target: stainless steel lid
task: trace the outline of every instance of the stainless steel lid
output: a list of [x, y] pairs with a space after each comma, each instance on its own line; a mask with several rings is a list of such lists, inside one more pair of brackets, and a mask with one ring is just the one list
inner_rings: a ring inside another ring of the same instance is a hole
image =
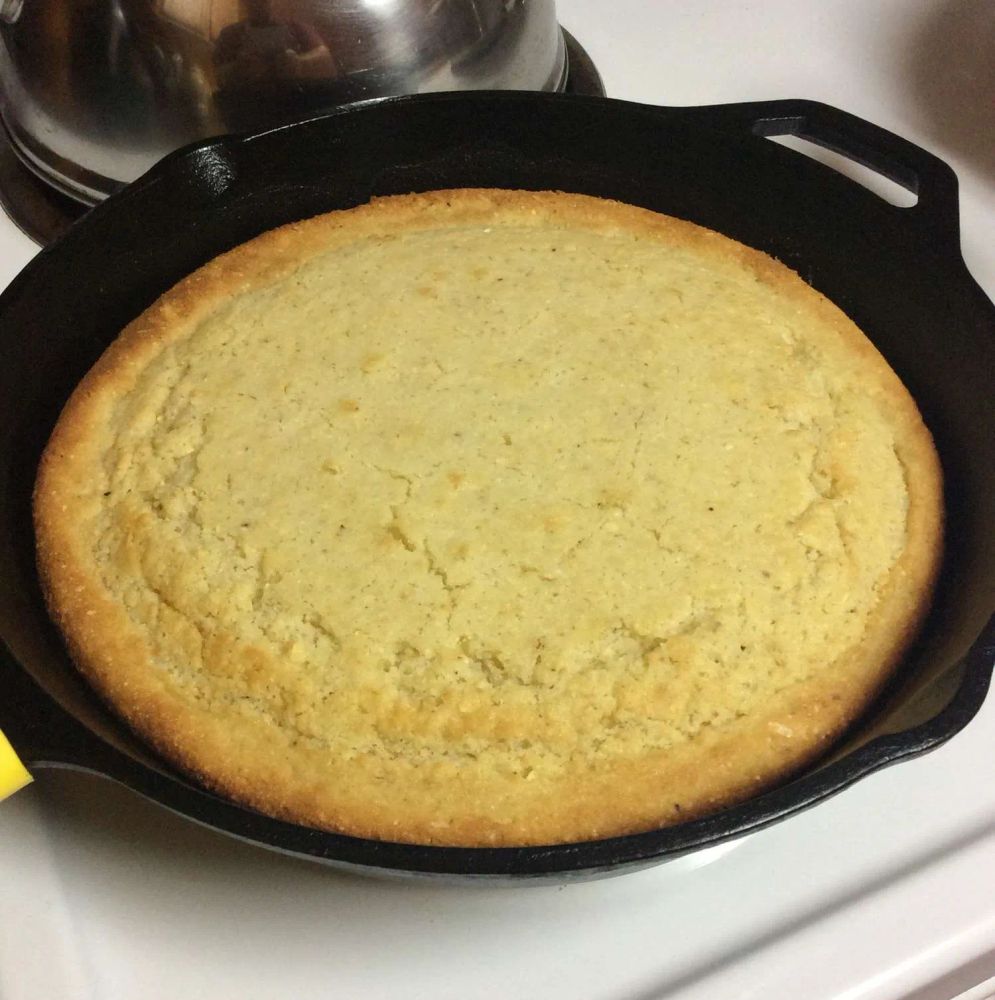
[[316, 115], [345, 103], [405, 93], [478, 89], [563, 90], [568, 62], [553, 0], [0, 0], [0, 114], [19, 155], [52, 185], [76, 198], [93, 204], [140, 175], [160, 157], [189, 142], [227, 132], [257, 130]]

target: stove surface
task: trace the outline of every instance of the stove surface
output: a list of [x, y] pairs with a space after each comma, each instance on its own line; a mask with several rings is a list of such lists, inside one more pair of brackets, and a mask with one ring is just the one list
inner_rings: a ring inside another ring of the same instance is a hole
[[[0, 806], [0, 996], [3, 1000], [173, 998], [480, 998], [743, 998], [826, 1000], [936, 1000], [995, 996], [995, 950], [995, 786], [990, 768], [995, 731], [995, 697], [966, 729], [941, 749], [873, 776], [813, 810], [731, 845], [629, 876], [563, 887], [461, 888], [365, 880], [262, 851], [196, 827], [102, 779], [71, 772], [42, 772], [35, 784]], [[995, 291], [995, 20], [988, 0], [769, 0], [764, 5], [705, 0], [692, 4], [649, 4], [633, 0], [558, 0], [560, 22], [585, 44], [612, 97], [671, 106], [791, 97], [813, 98], [853, 112], [911, 139], [947, 160], [960, 175], [964, 255], [989, 297]], [[0, 285], [8, 282], [38, 249], [8, 220], [0, 220]]]

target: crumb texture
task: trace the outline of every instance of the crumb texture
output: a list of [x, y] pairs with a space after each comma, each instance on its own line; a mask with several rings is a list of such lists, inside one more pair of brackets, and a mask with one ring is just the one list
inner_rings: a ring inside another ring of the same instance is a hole
[[[672, 821], [729, 797], [810, 755], [874, 692], [923, 599], [937, 542], [909, 568], [910, 519], [921, 477], [937, 479], [914, 406], [883, 361], [846, 319], [779, 265], [687, 224], [647, 222], [641, 210], [600, 211], [592, 200], [538, 195], [518, 199], [454, 193], [449, 198], [395, 199], [277, 232], [217, 262], [164, 298], [80, 392], [63, 417], [79, 440], [70, 448], [53, 437], [38, 499], [43, 574], [59, 619], [85, 670], [163, 750], [230, 794], [303, 822], [393, 839], [466, 844], [570, 840]], [[70, 571], [45, 561], [45, 539], [70, 530], [73, 571], [99, 599], [87, 609], [141, 646], [141, 663], [119, 664], [68, 597]]]

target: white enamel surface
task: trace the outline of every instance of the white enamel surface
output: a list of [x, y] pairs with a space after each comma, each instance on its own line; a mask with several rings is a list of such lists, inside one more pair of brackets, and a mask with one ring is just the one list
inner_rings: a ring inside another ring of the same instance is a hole
[[[474, 1000], [478, 998], [721, 998], [725, 1000], [940, 1000], [957, 995], [983, 1000], [995, 991], [995, 784], [992, 780], [994, 700], [963, 733], [935, 753], [875, 775], [818, 808], [715, 853], [606, 881], [558, 887], [471, 889], [368, 881], [263, 852], [193, 826], [101, 779], [73, 773], [42, 773], [34, 785], [0, 806], [0, 1000], [142, 1000], [354, 997]], [[995, 292], [995, 17], [987, 0], [769, 0], [765, 3], [559, 0], [560, 20], [592, 54], [612, 96], [651, 103], [689, 105], [785, 97], [809, 97], [850, 110], [922, 144], [953, 164], [961, 178], [964, 256], [989, 295]], [[0, 220], [0, 282], [8, 282], [34, 250], [7, 220]]]

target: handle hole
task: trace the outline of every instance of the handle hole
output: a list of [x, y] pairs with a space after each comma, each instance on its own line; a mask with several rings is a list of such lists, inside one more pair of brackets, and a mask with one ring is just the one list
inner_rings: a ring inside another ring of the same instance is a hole
[[850, 179], [860, 184], [890, 204], [903, 208], [910, 208], [916, 205], [919, 199], [917, 193], [877, 171], [845, 155], [798, 135], [790, 134], [773, 135], [767, 134], [765, 138], [803, 154], [834, 169]]

